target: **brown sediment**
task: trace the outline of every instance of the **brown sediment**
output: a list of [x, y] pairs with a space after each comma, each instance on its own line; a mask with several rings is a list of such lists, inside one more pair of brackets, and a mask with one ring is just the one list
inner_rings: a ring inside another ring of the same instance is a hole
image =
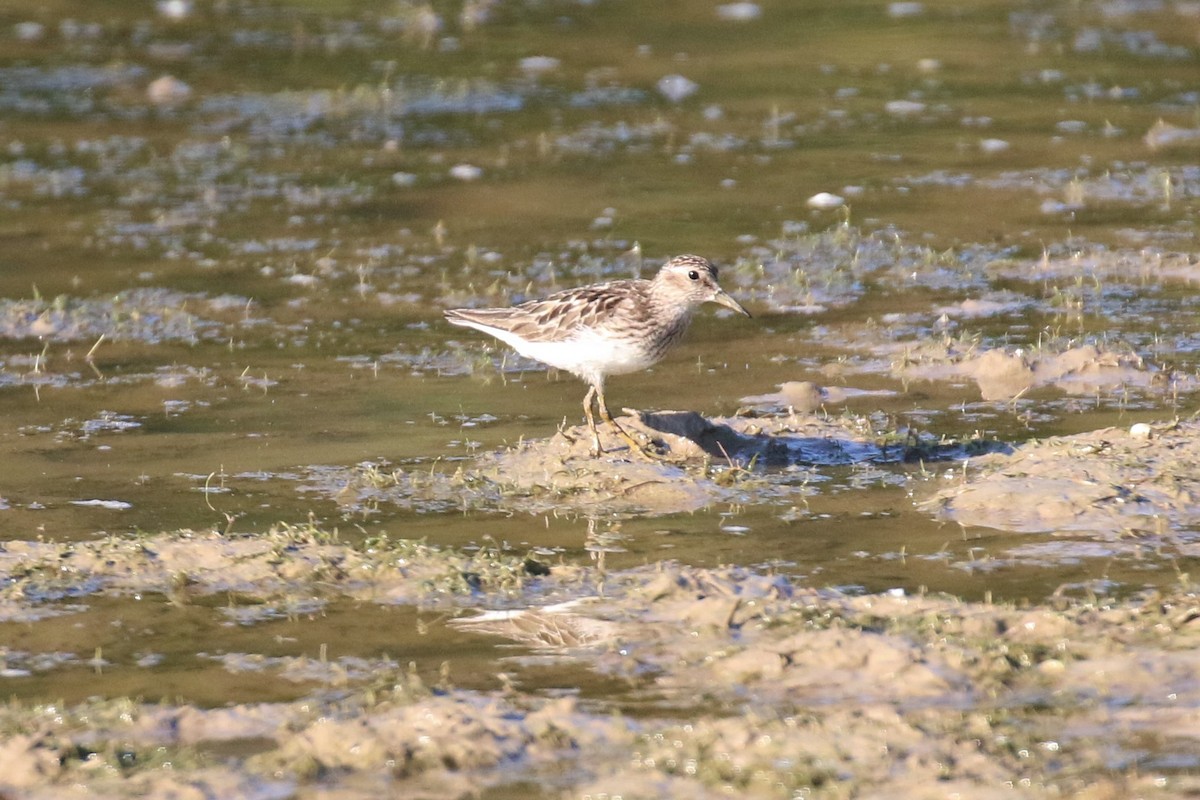
[[971, 461], [974, 470], [953, 479], [927, 502], [931, 511], [941, 518], [972, 526], [983, 526], [1018, 532], [1057, 532], [1111, 542], [1172, 544], [1184, 556], [1198, 553], [1189, 532], [1200, 520], [1200, 425], [1194, 419], [1128, 428], [1109, 428], [1080, 434], [1024, 443], [1009, 453], [993, 453]]
[[[1039, 387], [1053, 387], [1069, 393], [1086, 395], [1126, 388], [1151, 389], [1173, 382], [1178, 390], [1194, 386], [1196, 379], [1186, 375], [1174, 375], [1132, 353], [1118, 353], [1090, 344], [1071, 347], [1057, 352], [1048, 348], [1032, 351], [1017, 348], [997, 349], [938, 342], [904, 349], [903, 358], [895, 363], [892, 373], [907, 380], [954, 380], [969, 379], [976, 382], [985, 401], [1008, 401]], [[897, 353], [900, 348], [893, 346], [890, 350]]]
[[[800, 791], [819, 797], [931, 796], [929, 787], [975, 797], [1008, 796], [1018, 784], [1028, 797], [1176, 796], [1198, 788], [1189, 771], [1161, 765], [1194, 763], [1200, 604], [1190, 586], [1120, 598], [1053, 598], [1043, 603], [997, 604], [897, 592], [861, 595], [800, 587], [777, 575], [741, 568], [705, 569], [659, 564], [604, 576], [602, 593], [591, 588], [569, 603], [463, 618], [459, 626], [513, 640], [628, 683], [630, 709], [523, 691], [517, 683], [498, 693], [459, 690], [448, 681], [433, 688], [398, 664], [382, 664], [297, 702], [245, 704], [221, 708], [95, 700], [69, 707], [10, 703], [0, 709], [3, 792], [16, 797], [47, 797], [81, 784], [100, 797], [192, 791], [253, 797], [371, 797], [383, 792], [450, 798], [483, 788], [533, 782], [550, 796], [596, 794], [663, 797], [789, 797]], [[506, 672], [543, 669], [515, 657], [496, 662]], [[267, 676], [289, 668], [282, 662], [265, 667]], [[297, 543], [299, 557], [319, 545]]]
[[567, 509], [587, 513], [657, 515], [694, 511], [728, 499], [748, 500], [768, 485], [754, 482], [762, 467], [841, 466], [870, 462], [898, 462], [919, 450], [928, 459], [953, 457], [962, 444], [913, 432], [877, 429], [873, 420], [849, 414], [837, 417], [797, 412], [711, 418], [687, 411], [644, 412], [628, 409], [618, 423], [662, 457], [652, 458], [634, 451], [606, 425], [599, 426], [604, 453], [592, 456], [590, 434], [584, 426], [566, 427], [548, 439], [532, 439], [460, 462], [456, 469], [382, 469], [374, 467], [320, 470], [302, 489], [332, 496], [347, 509], [379, 503], [426, 509], [488, 509], [536, 513]]

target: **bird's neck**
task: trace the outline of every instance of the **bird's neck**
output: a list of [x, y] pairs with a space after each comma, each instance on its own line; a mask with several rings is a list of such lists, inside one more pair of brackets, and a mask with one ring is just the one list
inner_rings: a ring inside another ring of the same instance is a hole
[[679, 325], [687, 325], [693, 316], [696, 309], [693, 305], [680, 303], [670, 297], [668, 292], [652, 282], [648, 288], [647, 296], [648, 304], [655, 316], [665, 324], [669, 322], [672, 327]]

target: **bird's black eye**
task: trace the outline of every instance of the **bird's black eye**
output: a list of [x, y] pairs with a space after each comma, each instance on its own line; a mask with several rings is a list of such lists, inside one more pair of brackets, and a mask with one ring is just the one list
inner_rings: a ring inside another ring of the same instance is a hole
[[699, 280], [699, 273], [695, 270], [691, 270], [688, 274], [689, 279], [695, 281]]

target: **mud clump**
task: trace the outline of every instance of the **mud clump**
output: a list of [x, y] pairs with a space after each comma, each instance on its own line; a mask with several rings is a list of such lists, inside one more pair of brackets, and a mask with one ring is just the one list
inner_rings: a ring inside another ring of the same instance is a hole
[[425, 511], [468, 509], [545, 513], [565, 509], [591, 514], [654, 516], [693, 511], [723, 501], [749, 502], [760, 493], [774, 498], [794, 484], [789, 468], [897, 463], [917, 458], [933, 460], [961, 457], [969, 445], [913, 432], [877, 429], [878, 420], [850, 415], [837, 417], [795, 413], [755, 413], [745, 416], [707, 418], [692, 411], [643, 412], [627, 409], [619, 424], [658, 457], [635, 452], [605, 425], [600, 427], [604, 453], [592, 456], [590, 433], [582, 426], [565, 428], [546, 440], [525, 440], [514, 446], [461, 461], [454, 470], [392, 468], [371, 462], [352, 469], [331, 468], [314, 471], [301, 490], [334, 496], [346, 509], [363, 510], [385, 503]]
[[941, 488], [925, 504], [938, 518], [968, 526], [980, 526], [1022, 533], [1050, 533], [1102, 542], [1113, 550], [1135, 554], [1145, 547], [1169, 547], [1182, 556], [1200, 555], [1190, 532], [1200, 523], [1200, 422], [1194, 420], [1151, 425], [1139, 424], [1130, 429], [1109, 428], [1075, 435], [1028, 442], [1007, 453], [993, 453], [970, 462], [975, 468], [954, 485]]
[[1165, 386], [1170, 381], [1184, 381], [1184, 389], [1195, 382], [1184, 376], [1173, 376], [1133, 354], [1112, 352], [1090, 344], [1073, 347], [1057, 352], [1046, 349], [1038, 351], [987, 349], [938, 343], [908, 351], [894, 369], [895, 373], [906, 380], [944, 380], [969, 379], [976, 382], [984, 401], [1009, 401], [1037, 388], [1053, 387], [1074, 395], [1084, 395], [1126, 387], [1148, 388]]
[[59, 605], [63, 599], [85, 597], [102, 592], [128, 594], [159, 593], [183, 604], [195, 598], [223, 592], [244, 602], [294, 605], [300, 601], [320, 603], [321, 598], [340, 597], [389, 604], [435, 604], [480, 592], [520, 594], [535, 584], [547, 586], [577, 573], [565, 566], [554, 569], [552, 578], [538, 563], [517, 555], [488, 550], [471, 553], [446, 550], [417, 541], [376, 537], [354, 546], [338, 541], [335, 534], [310, 528], [279, 526], [264, 534], [225, 536], [215, 532], [184, 531], [156, 536], [116, 536], [76, 543], [8, 541], [0, 552], [0, 580], [4, 581], [0, 604], [0, 619], [7, 621], [31, 620], [82, 608]]

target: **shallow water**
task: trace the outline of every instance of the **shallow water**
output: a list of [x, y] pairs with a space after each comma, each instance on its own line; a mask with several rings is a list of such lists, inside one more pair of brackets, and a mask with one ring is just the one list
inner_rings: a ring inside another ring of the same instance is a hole
[[[391, 495], [370, 503], [338, 495], [356, 468], [450, 473], [484, 454], [578, 424], [583, 387], [440, 320], [446, 306], [508, 303], [564, 286], [651, 272], [670, 254], [699, 251], [722, 265], [722, 284], [756, 314], [749, 320], [705, 311], [683, 344], [655, 369], [610, 382], [612, 406], [730, 415], [789, 380], [878, 392], [827, 404], [817, 414], [864, 419], [880, 440], [916, 435], [1017, 446], [1031, 439], [1191, 415], [1197, 386], [1194, 274], [1199, 189], [1195, 3], [924, 3], [913, 16], [881, 3], [762, 4], [760, 19], [726, 20], [710, 4], [437, 3], [441, 29], [425, 30], [418, 5], [179, 3], [84, 6], [12, 2], [0, 15], [0, 394], [0, 516], [7, 540], [88, 541], [102, 536], [187, 529], [263, 534], [278, 522], [337, 528], [348, 542], [384, 533], [470, 551], [491, 548], [618, 571], [666, 559], [703, 567], [734, 564], [778, 571], [805, 585], [861, 592], [940, 590], [965, 599], [1041, 600], [1055, 593], [1124, 592], [1169, 584], [1196, 566], [1191, 553], [1147, 545], [1135, 561], [1117, 557], [1085, 535], [1019, 534], [940, 522], [916, 501], [966, 472], [962, 450], [944, 460], [752, 468], [753, 482], [701, 511], [639, 515], [569, 506], [536, 513]], [[88, 610], [39, 622], [0, 622], [5, 653], [47, 653], [46, 669], [0, 681], [17, 698], [142, 695], [211, 705], [302, 696], [309, 684], [271, 686], [203, 653], [411, 660], [429, 681], [449, 659], [457, 686], [494, 690], [496, 645], [439, 623], [409, 642], [415, 609], [332, 606], [288, 619], [231, 624], [213, 598], [180, 607], [157, 593], [138, 600], [119, 593], [72, 599]], [[982, 399], [977, 381], [924, 358], [933, 347], [1056, 353], [1089, 344], [1146, 361], [1119, 383], [1055, 380], [1005, 399]], [[573, 670], [526, 675], [524, 690], [551, 693], [569, 686], [618, 702], [618, 687]], [[818, 191], [841, 195], [846, 205], [823, 210], [805, 205]], [[1014, 546], [1038, 555], [989, 567]], [[977, 317], [966, 302], [998, 304]]]

